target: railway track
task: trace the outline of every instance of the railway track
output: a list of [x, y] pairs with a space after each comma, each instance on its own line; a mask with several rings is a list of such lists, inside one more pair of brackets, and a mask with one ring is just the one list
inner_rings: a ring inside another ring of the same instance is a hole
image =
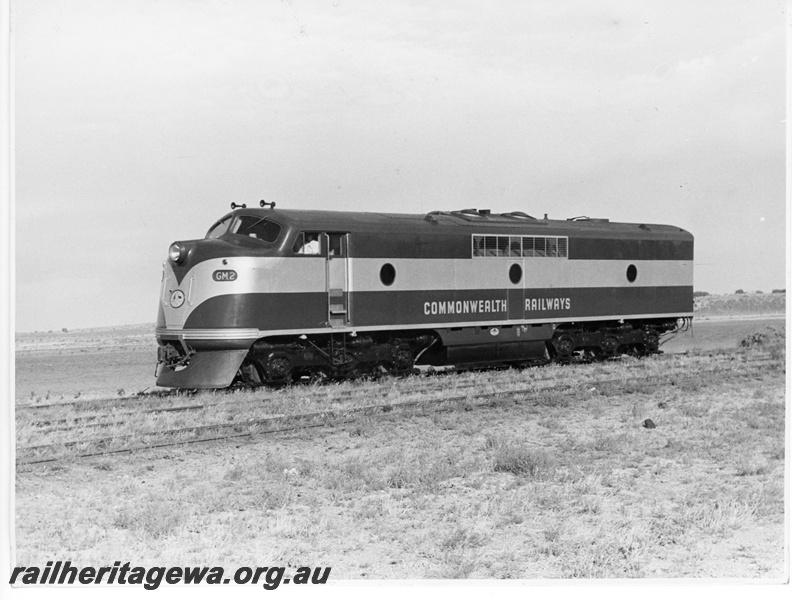
[[[588, 379], [566, 384], [538, 385], [532, 380], [531, 384], [490, 392], [476, 391], [491, 382], [460, 386], [450, 390], [454, 395], [435, 398], [388, 402], [356, 407], [266, 417], [228, 423], [216, 423], [80, 440], [74, 440], [21, 447], [17, 451], [17, 465], [28, 465], [173, 446], [211, 442], [250, 436], [278, 433], [325, 426], [336, 426], [365, 416], [419, 408], [431, 408], [446, 404], [467, 404], [471, 406], [482, 406], [531, 394], [551, 395], [550, 400], [562, 398], [571, 399], [596, 392], [606, 395], [644, 391], [662, 386], [675, 387], [691, 384], [700, 385], [704, 375], [718, 376], [717, 382], [761, 376], [755, 367], [780, 362], [767, 356], [702, 370], [693, 373], [668, 373], [606, 379]], [[210, 408], [212, 404], [199, 404], [146, 411], [194, 411]], [[129, 421], [118, 421], [100, 425], [105, 426], [125, 424]], [[408, 393], [422, 393], [426, 390], [419, 389]]]
[[[122, 420], [103, 421], [102, 419], [164, 413], [194, 411], [220, 406], [228, 406], [229, 402], [206, 402], [179, 406], [157, 407], [140, 410], [129, 410], [119, 413], [111, 398], [104, 402], [100, 399], [91, 401], [91, 407], [80, 406], [81, 409], [95, 407], [103, 409], [100, 413], [56, 418], [32, 420], [26, 423], [27, 426], [38, 428], [42, 434], [58, 431], [68, 431], [74, 429], [79, 425], [83, 429], [91, 427], [104, 428], [116, 425], [122, 425], [126, 422]], [[441, 384], [414, 384], [398, 387], [381, 387], [366, 391], [369, 396], [387, 397], [395, 393], [399, 395], [420, 393], [424, 394], [447, 390], [460, 391], [486, 386], [495, 382], [497, 377], [488, 377], [472, 382], [466, 382], [450, 388]], [[339, 401], [353, 397], [360, 392], [355, 390], [343, 390], [329, 396], [325, 387], [303, 396], [308, 399], [318, 397]], [[556, 377], [532, 377], [528, 382], [534, 392], [542, 389], [541, 382], [555, 381]], [[242, 407], [248, 404], [261, 404], [261, 398], [255, 397], [245, 400], [233, 400], [234, 408]], [[738, 361], [738, 365], [761, 364], [766, 360], [760, 357], [748, 361], [744, 360]], [[49, 408], [66, 408], [74, 406], [70, 403], [62, 405], [50, 405]], [[675, 374], [666, 372], [666, 377]], [[552, 387], [558, 387], [555, 382]]]
[[[165, 400], [193, 398], [201, 391], [167, 390], [158, 390], [149, 392], [145, 391], [130, 395], [43, 404], [17, 404], [15, 411], [37, 411], [46, 409], [75, 408], [82, 410], [115, 408], [119, 405], [139, 405], [148, 401], [160, 402]], [[471, 369], [449, 370], [443, 371], [425, 371], [420, 373], [421, 383], [401, 388], [405, 392], [413, 393], [417, 391], [431, 392], [448, 388], [446, 382], [434, 383], [433, 379], [471, 371]], [[649, 358], [644, 358], [624, 367], [630, 370], [643, 370], [654, 362], [672, 360], [689, 355], [686, 353], [657, 354]], [[341, 390], [333, 392], [331, 386], [319, 386], [318, 391], [308, 392], [307, 396], [327, 396], [329, 389], [334, 398], [342, 399], [357, 394], [357, 390]], [[761, 361], [766, 358], [760, 355], [751, 357], [735, 352], [727, 353], [710, 353], [709, 356], [729, 356], [738, 363], [746, 364], [757, 360]], [[465, 383], [454, 385], [455, 389], [477, 387], [497, 380], [497, 374], [479, 378], [475, 383]], [[567, 369], [592, 364], [605, 365], [623, 363], [625, 358], [622, 357], [599, 363], [573, 363], [562, 366]], [[225, 390], [212, 390], [213, 394], [229, 395], [246, 389], [232, 388]], [[531, 377], [532, 381], [546, 381], [555, 380], [553, 376], [547, 377]], [[391, 393], [391, 388], [385, 388], [376, 393], [383, 395]], [[540, 370], [544, 367], [531, 367], [530, 369]], [[504, 369], [489, 369], [497, 373]], [[268, 391], [272, 388], [262, 388]], [[212, 405], [222, 404], [218, 402]]]
[[[232, 405], [236, 409], [252, 404], [260, 405], [271, 397], [255, 395], [255, 392], [236, 399], [221, 391], [222, 400], [217, 402], [205, 401], [200, 404], [144, 407], [142, 403], [132, 406], [133, 410], [119, 411], [119, 407], [114, 401], [118, 398], [94, 399], [80, 403], [58, 403], [47, 405], [22, 406], [22, 410], [18, 410], [17, 421], [32, 427], [55, 429], [58, 425], [69, 426], [60, 429], [64, 431], [73, 428], [78, 424], [95, 422], [104, 418], [176, 412], [193, 411], [207, 408]], [[367, 390], [368, 396], [385, 397], [396, 395], [434, 393], [440, 391], [462, 391], [467, 389], [480, 388], [497, 382], [498, 378], [497, 374], [477, 379], [473, 382], [455, 383], [451, 388], [443, 382], [438, 383], [425, 379], [403, 380], [394, 386], [381, 386]], [[306, 401], [318, 398], [335, 402], [347, 399], [359, 394], [359, 389], [334, 390], [330, 387], [320, 386], [298, 396]], [[72, 408], [78, 411], [77, 415], [55, 416], [24, 422], [25, 408], [48, 409], [55, 411]], [[751, 358], [741, 357], [739, 361], [730, 360], [728, 368], [732, 370], [734, 362], [739, 366], [772, 363], [775, 359], [765, 356], [756, 356]], [[540, 390], [542, 382], [552, 381], [552, 386], [556, 386], [557, 376], [532, 377], [526, 383]], [[123, 423], [123, 421], [93, 423], [99, 427]], [[195, 397], [182, 394], [176, 394], [166, 397], [183, 399]], [[83, 414], [91, 408], [102, 409], [97, 414]], [[148, 400], [164, 398], [161, 394], [147, 398]], [[632, 365], [621, 366], [631, 371], [637, 369]], [[649, 363], [643, 362], [638, 364], [641, 371]], [[673, 371], [664, 371], [665, 376], [675, 375]], [[217, 392], [213, 392], [211, 397], [216, 397]], [[724, 369], [717, 366], [715, 370]]]

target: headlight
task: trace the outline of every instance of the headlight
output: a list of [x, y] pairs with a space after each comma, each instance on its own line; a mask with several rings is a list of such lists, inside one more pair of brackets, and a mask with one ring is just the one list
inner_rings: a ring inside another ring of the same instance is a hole
[[186, 248], [178, 243], [173, 243], [169, 249], [169, 257], [173, 262], [178, 264], [183, 261], [186, 255]]

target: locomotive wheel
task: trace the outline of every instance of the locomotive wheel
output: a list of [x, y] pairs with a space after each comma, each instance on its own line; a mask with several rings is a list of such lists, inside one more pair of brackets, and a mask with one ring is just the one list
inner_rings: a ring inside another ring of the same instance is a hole
[[605, 356], [613, 356], [617, 351], [620, 345], [619, 340], [615, 336], [609, 335], [604, 338], [600, 346]]
[[573, 337], [565, 334], [560, 336], [552, 342], [556, 350], [558, 358], [565, 361], [571, 359], [575, 349], [575, 345]]
[[657, 353], [659, 350], [659, 337], [656, 331], [648, 331], [645, 335], [645, 343], [646, 353], [649, 354]]
[[284, 355], [276, 355], [269, 358], [266, 363], [265, 370], [267, 378], [267, 383], [276, 384], [287, 384], [291, 382], [291, 372], [290, 361], [288, 357]]
[[403, 375], [408, 374], [411, 372], [414, 365], [414, 356], [412, 350], [406, 346], [401, 346], [393, 352], [393, 361], [391, 362], [389, 370], [392, 375]]

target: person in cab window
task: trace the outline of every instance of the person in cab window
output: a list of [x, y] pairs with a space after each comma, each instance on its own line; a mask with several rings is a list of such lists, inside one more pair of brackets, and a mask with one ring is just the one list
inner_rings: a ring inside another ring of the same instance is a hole
[[312, 255], [318, 255], [320, 252], [319, 236], [318, 233], [304, 233], [304, 243], [302, 248], [297, 252], [301, 254]]

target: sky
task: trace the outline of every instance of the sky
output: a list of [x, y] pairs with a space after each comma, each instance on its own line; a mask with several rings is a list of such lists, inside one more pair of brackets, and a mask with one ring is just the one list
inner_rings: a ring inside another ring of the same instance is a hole
[[674, 224], [695, 234], [695, 289], [718, 293], [786, 288], [785, 4], [783, 0], [466, 1], [230, 0], [12, 0], [12, 212], [15, 253], [12, 294], [17, 332], [154, 322], [162, 264], [171, 241], [198, 238], [235, 202], [276, 201], [279, 207], [416, 213], [474, 207], [564, 218], [584, 215], [617, 221]]

